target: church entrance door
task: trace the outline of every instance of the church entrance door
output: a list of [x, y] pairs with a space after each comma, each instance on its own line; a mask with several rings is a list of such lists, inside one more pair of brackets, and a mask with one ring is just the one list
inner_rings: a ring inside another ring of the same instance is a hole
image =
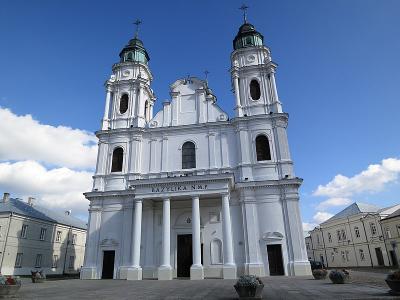
[[284, 270], [283, 266], [282, 253], [281, 246], [280, 244], [277, 244], [273, 245], [267, 245], [268, 258], [270, 275], [272, 276], [275, 275], [284, 275]]
[[190, 234], [183, 234], [177, 236], [177, 277], [190, 277], [190, 268], [193, 263], [192, 248], [192, 235]]
[[100, 278], [105, 279], [113, 279], [114, 268], [115, 252], [116, 251], [103, 251], [103, 258], [102, 277]]

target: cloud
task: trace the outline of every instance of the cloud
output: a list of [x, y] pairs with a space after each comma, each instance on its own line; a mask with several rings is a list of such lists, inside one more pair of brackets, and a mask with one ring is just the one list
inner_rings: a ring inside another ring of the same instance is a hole
[[308, 223], [304, 222], [302, 223], [303, 229], [304, 230], [302, 231], [307, 232], [312, 230], [317, 226], [319, 225], [316, 223]]
[[56, 127], [42, 124], [33, 119], [31, 115], [18, 116], [8, 109], [0, 107], [0, 161], [10, 161], [33, 160], [45, 163], [49, 165], [83, 169], [90, 169], [94, 167], [96, 162], [97, 144], [97, 139], [93, 134], [86, 131], [63, 126]]
[[89, 202], [85, 198], [82, 193], [92, 190], [92, 173], [84, 171], [75, 171], [64, 167], [51, 169], [47, 169], [42, 165], [34, 161], [21, 161], [13, 163], [8, 162], [0, 163], [0, 189], [11, 193], [11, 197], [25, 197], [32, 196], [36, 198], [38, 203], [51, 209], [60, 210], [72, 210], [74, 215], [78, 215], [82, 216], [87, 215], [87, 211]]
[[398, 179], [400, 172], [400, 159], [393, 158], [390, 158], [382, 160], [381, 164], [375, 164], [369, 165], [367, 169], [352, 177], [347, 177], [340, 174], [335, 176], [332, 181], [325, 185], [319, 185], [317, 189], [312, 195], [318, 196], [339, 197], [350, 197], [353, 195], [365, 192], [377, 192], [383, 190], [386, 184], [394, 182]]
[[352, 200], [348, 198], [342, 198], [338, 197], [336, 198], [331, 198], [327, 200], [321, 202], [317, 205], [316, 209], [322, 211], [324, 211], [331, 207], [341, 206], [348, 205], [352, 203]]
[[333, 214], [326, 212], [322, 212], [321, 211], [317, 212], [313, 217], [313, 220], [317, 223], [319, 224], [327, 220], [333, 216]]

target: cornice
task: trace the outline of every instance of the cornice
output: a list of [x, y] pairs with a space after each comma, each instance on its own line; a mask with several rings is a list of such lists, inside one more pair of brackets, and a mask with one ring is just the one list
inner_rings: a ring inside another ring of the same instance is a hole
[[290, 187], [294, 187], [298, 188], [302, 185], [303, 179], [297, 177], [295, 178], [286, 179], [274, 180], [257, 181], [245, 182], [238, 182], [235, 184], [235, 188], [238, 189], [252, 189], [263, 188]]

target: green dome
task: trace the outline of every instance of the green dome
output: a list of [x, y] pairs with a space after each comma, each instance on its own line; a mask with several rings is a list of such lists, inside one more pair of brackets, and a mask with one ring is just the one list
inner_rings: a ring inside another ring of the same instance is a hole
[[119, 55], [121, 60], [120, 59], [121, 62], [132, 61], [145, 63], [147, 64], [150, 59], [148, 54], [144, 46], [142, 41], [135, 37], [135, 38], [131, 39], [128, 44], [124, 47]]
[[250, 47], [259, 46], [263, 45], [263, 41], [264, 37], [260, 33], [256, 31], [254, 26], [253, 25], [248, 23], [244, 23], [239, 29], [239, 30], [233, 42], [233, 46], [234, 50], [236, 50], [242, 48]]

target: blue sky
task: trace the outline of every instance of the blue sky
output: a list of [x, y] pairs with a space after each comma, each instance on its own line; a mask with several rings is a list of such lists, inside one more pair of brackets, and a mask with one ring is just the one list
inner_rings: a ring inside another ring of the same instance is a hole
[[[7, 131], [7, 138], [0, 139], [0, 190], [9, 190], [22, 197], [33, 194], [50, 202], [60, 198], [64, 199], [63, 209], [74, 202], [67, 197], [58, 197], [62, 190], [46, 190], [36, 181], [26, 187], [10, 182], [1, 172], [2, 165], [8, 172], [37, 169], [46, 179], [41, 183], [53, 185], [51, 180], [57, 172], [69, 177], [71, 187], [76, 181], [71, 176], [85, 176], [85, 185], [77, 185], [74, 196], [89, 185], [95, 139], [89, 134], [99, 128], [104, 106], [104, 81], [110, 76], [112, 64], [118, 61], [118, 54], [134, 33], [133, 21], [139, 17], [143, 22], [139, 34], [150, 55], [150, 67], [154, 76], [153, 88], [158, 99], [156, 109], [160, 108], [162, 101], [169, 98], [169, 85], [177, 79], [188, 75], [204, 77], [204, 69], [209, 71], [209, 84], [217, 96], [219, 105], [231, 115], [235, 97], [231, 91], [229, 72], [232, 40], [242, 22], [241, 1], [29, 1], [3, 1], [0, 10], [0, 104], [3, 114], [2, 134]], [[304, 222], [314, 224], [319, 219], [316, 214], [325, 212], [325, 217], [340, 210], [351, 200], [364, 201], [382, 206], [400, 202], [399, 165], [400, 58], [400, 2], [396, 0], [340, 0], [324, 1], [318, 0], [296, 1], [277, 0], [259, 1], [246, 1], [249, 7], [248, 18], [264, 36], [265, 44], [271, 48], [273, 60], [279, 64], [277, 76], [278, 93], [286, 111], [290, 114], [289, 127], [289, 141], [297, 175], [304, 178], [301, 201]], [[61, 136], [67, 135], [74, 145], [68, 153], [61, 154], [43, 147], [40, 139], [22, 139], [20, 133], [32, 128], [32, 135], [68, 148]], [[337, 174], [345, 176], [350, 180], [334, 181]], [[85, 153], [78, 162], [76, 152], [80, 149]], [[319, 204], [329, 199], [342, 199], [324, 205]], [[4, 127], [5, 117], [12, 125]], [[85, 211], [82, 207], [77, 209], [78, 215]], [[368, 172], [369, 165], [378, 165]], [[26, 179], [36, 175], [26, 174]], [[12, 134], [18, 127], [19, 133]]]

